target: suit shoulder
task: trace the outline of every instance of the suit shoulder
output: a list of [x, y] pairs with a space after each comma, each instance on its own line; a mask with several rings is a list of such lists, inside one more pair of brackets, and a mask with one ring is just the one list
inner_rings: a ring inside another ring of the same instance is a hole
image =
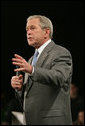
[[65, 53], [71, 55], [71, 52], [66, 48], [60, 45], [56, 44], [55, 45], [53, 49], [53, 50], [58, 52], [61, 53]]

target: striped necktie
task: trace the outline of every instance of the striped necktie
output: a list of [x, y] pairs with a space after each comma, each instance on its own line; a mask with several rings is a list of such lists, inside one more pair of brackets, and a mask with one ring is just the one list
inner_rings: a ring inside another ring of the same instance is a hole
[[33, 57], [32, 65], [35, 66], [37, 61], [38, 54], [39, 54], [38, 50], [36, 50]]

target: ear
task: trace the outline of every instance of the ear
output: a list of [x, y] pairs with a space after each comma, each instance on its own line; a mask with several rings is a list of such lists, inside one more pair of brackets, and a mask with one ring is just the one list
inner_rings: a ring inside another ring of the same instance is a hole
[[44, 29], [45, 33], [45, 37], [48, 37], [50, 33], [50, 29], [49, 28], [45, 28], [47, 29]]

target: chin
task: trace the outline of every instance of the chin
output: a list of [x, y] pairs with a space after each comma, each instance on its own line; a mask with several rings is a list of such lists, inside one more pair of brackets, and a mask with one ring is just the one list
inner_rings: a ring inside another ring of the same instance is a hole
[[34, 44], [34, 42], [32, 41], [28, 41], [28, 43], [30, 46]]
[[31, 42], [30, 42], [28, 42], [29, 46], [36, 47], [34, 46], [35, 44]]

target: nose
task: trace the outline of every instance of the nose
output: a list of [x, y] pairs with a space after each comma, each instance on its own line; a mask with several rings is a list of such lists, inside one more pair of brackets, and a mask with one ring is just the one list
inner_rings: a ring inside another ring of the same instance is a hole
[[27, 30], [27, 35], [30, 35], [31, 34], [31, 30], [29, 30], [31, 29]]

